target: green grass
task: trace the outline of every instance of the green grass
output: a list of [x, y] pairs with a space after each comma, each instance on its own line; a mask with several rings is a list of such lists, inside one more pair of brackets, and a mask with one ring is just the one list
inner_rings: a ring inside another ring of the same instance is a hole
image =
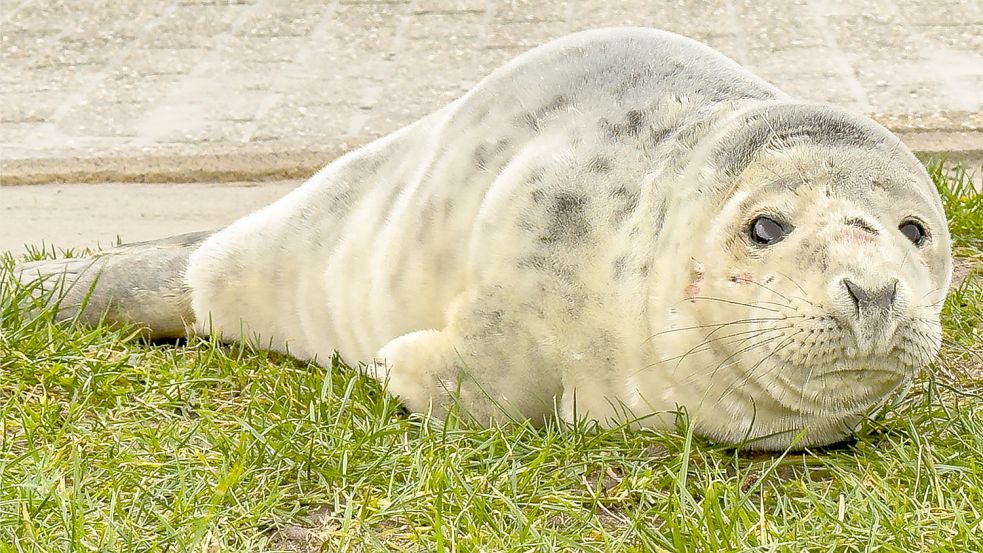
[[946, 181], [940, 168], [932, 171], [942, 189], [965, 275], [944, 306], [944, 353], [910, 393], [848, 444], [822, 450], [776, 455], [748, 455], [710, 444], [688, 434], [599, 429], [591, 425], [534, 427], [520, 424], [490, 429], [478, 429], [453, 417], [443, 424], [407, 414], [374, 383], [339, 364], [326, 369], [265, 352], [195, 340], [179, 345], [147, 345], [133, 339], [133, 331], [75, 328], [17, 310], [10, 287], [0, 293], [0, 551], [415, 551], [721, 551], [725, 550], [810, 551], [978, 551], [983, 549], [983, 273], [981, 195], [958, 179]]

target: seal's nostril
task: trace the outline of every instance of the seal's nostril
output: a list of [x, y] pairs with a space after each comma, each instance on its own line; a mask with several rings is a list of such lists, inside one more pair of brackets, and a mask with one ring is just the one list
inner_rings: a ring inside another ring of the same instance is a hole
[[878, 290], [873, 292], [869, 292], [848, 279], [844, 278], [841, 282], [851, 297], [858, 312], [874, 309], [883, 310], [887, 310], [891, 308], [897, 296], [897, 287], [898, 281], [896, 278], [891, 280], [887, 285]]
[[866, 300], [867, 296], [863, 289], [848, 279], [844, 278], [842, 282], [848, 293], [852, 299], [855, 307], [859, 310], [861, 303]]

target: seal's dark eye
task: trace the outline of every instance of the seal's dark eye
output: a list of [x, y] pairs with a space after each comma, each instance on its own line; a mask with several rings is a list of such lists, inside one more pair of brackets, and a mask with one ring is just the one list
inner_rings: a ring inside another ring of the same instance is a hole
[[752, 221], [750, 229], [750, 237], [753, 242], [760, 245], [771, 245], [782, 240], [788, 232], [786, 225], [769, 217], [764, 216], [760, 216]]
[[925, 229], [921, 224], [915, 221], [909, 220], [904, 222], [899, 226], [899, 230], [913, 243], [917, 246], [923, 245], [927, 236]]

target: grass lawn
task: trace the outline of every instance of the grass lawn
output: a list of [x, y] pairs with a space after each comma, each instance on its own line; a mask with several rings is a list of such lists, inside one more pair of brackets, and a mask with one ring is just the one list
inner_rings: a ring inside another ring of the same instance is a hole
[[983, 551], [983, 198], [959, 175], [948, 177], [933, 169], [947, 206], [959, 258], [958, 283], [945, 304], [943, 355], [912, 388], [849, 443], [827, 449], [772, 455], [743, 454], [692, 437], [684, 427], [671, 434], [598, 429], [592, 425], [479, 429], [453, 418], [442, 424], [406, 413], [373, 382], [337, 362], [328, 369], [260, 351], [196, 340], [178, 346], [141, 344], [129, 330], [71, 328], [18, 311], [11, 288], [0, 288], [0, 551], [452, 551], [722, 551], [726, 550], [809, 551]]

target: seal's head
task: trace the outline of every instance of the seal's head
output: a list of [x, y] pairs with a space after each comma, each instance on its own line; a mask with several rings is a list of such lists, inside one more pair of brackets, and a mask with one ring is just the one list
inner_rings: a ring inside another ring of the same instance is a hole
[[744, 115], [736, 130], [727, 131], [715, 144], [697, 194], [715, 203], [717, 216], [704, 222], [702, 232], [691, 232], [689, 270], [677, 289], [699, 335], [682, 344], [690, 349], [713, 351], [714, 366], [704, 367], [705, 393], [691, 409], [712, 411], [712, 416], [696, 416], [697, 430], [721, 440], [748, 441], [749, 447], [766, 449], [824, 444], [843, 438], [857, 422], [938, 355], [941, 339], [939, 315], [951, 278], [950, 238], [939, 196], [925, 170], [893, 136], [865, 119], [834, 110], [800, 105]]

